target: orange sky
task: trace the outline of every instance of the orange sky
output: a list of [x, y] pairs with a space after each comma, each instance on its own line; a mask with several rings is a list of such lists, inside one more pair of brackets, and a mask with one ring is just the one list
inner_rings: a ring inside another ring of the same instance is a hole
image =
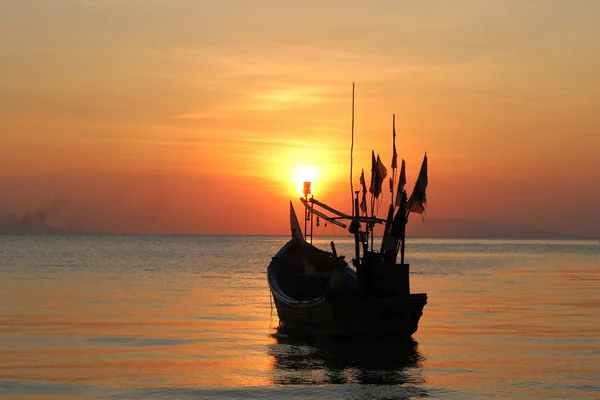
[[351, 84], [356, 81], [355, 185], [361, 168], [370, 169], [370, 150], [375, 149], [389, 167], [392, 113], [397, 113], [398, 153], [406, 159], [411, 188], [426, 150], [430, 161], [428, 218], [481, 220], [499, 224], [526, 225], [577, 235], [600, 236], [600, 3], [593, 1], [428, 1], [424, 2], [332, 0], [327, 1], [41, 0], [6, 0], [0, 6], [0, 215], [16, 215], [51, 204], [58, 197], [66, 204], [47, 220], [56, 225], [79, 224], [92, 231], [165, 233], [288, 233], [288, 200], [297, 196], [292, 171], [296, 164], [315, 164], [323, 175], [315, 185], [316, 196], [340, 208], [348, 209]]

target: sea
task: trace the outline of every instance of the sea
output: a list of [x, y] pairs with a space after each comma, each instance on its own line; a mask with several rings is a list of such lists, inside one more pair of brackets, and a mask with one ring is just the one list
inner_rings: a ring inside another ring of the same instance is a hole
[[[0, 235], [0, 398], [19, 399], [430, 399], [600, 399], [600, 243], [596, 240], [493, 240], [409, 238], [405, 262], [410, 262], [412, 291], [429, 294], [419, 328], [410, 340], [344, 339], [290, 336], [278, 330], [278, 319], [266, 281], [266, 266], [288, 237], [260, 236], [56, 235]], [[315, 245], [328, 249], [334, 239], [338, 253], [352, 259], [353, 239], [348, 236], [314, 238]]]

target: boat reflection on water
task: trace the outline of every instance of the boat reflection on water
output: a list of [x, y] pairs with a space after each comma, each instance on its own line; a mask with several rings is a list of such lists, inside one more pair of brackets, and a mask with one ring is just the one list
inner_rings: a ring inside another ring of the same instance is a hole
[[414, 386], [423, 384], [424, 380], [420, 364], [423, 359], [418, 349], [418, 343], [412, 339], [352, 338], [342, 338], [311, 336], [280, 329], [273, 336], [277, 342], [269, 346], [269, 355], [273, 357], [273, 383], [283, 385], [289, 384], [298, 385], [360, 384], [377, 385], [407, 385], [412, 397], [423, 397], [427, 395], [424, 389]]

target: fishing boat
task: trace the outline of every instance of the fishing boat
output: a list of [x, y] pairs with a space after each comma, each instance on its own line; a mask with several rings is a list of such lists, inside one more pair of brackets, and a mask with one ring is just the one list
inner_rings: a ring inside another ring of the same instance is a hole
[[[312, 334], [345, 335], [409, 336], [416, 332], [427, 300], [427, 293], [412, 293], [410, 287], [409, 264], [405, 262], [406, 225], [411, 212], [422, 214], [426, 206], [425, 191], [427, 184], [427, 153], [424, 158], [419, 175], [412, 194], [409, 198], [404, 188], [406, 183], [404, 159], [399, 176], [398, 187], [395, 199], [394, 194], [396, 170], [395, 123], [392, 168], [394, 178], [389, 178], [392, 197], [386, 219], [378, 218], [374, 211], [374, 206], [382, 191], [382, 183], [386, 176], [386, 169], [372, 151], [371, 185], [369, 191], [371, 195], [371, 214], [367, 209], [367, 193], [363, 169], [360, 180], [362, 190], [353, 191], [352, 212], [348, 213], [341, 212], [318, 200], [311, 194], [311, 182], [305, 182], [301, 202], [304, 207], [304, 233], [301, 228], [292, 201], [290, 207], [291, 238], [274, 256], [267, 268], [268, 283], [277, 311], [281, 329], [290, 329]], [[318, 226], [320, 219], [349, 230], [354, 237], [354, 257], [350, 266], [344, 256], [338, 255], [334, 241], [329, 249], [320, 249], [312, 244], [312, 231], [316, 218]], [[378, 224], [383, 226], [382, 242], [374, 247], [375, 228]]]

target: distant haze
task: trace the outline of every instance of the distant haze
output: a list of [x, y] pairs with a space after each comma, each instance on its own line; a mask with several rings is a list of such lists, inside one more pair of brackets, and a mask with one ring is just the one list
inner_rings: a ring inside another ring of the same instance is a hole
[[[86, 0], [4, 0], [0, 10], [0, 232], [59, 232], [281, 234], [289, 232], [288, 200], [298, 198], [293, 169], [299, 165], [316, 166], [315, 197], [349, 211], [350, 122], [352, 81], [356, 80], [356, 127], [353, 180], [356, 189], [361, 167], [369, 177], [372, 148], [390, 168], [392, 114], [396, 113], [398, 154], [406, 160], [409, 193], [426, 150], [429, 157], [428, 208], [424, 224], [419, 216], [411, 217], [409, 232], [431, 236], [600, 237], [600, 1], [485, 1], [472, 0], [420, 2], [375, 0], [282, 1]], [[385, 192], [380, 208], [384, 215], [390, 195]], [[329, 226], [318, 231], [324, 234], [341, 231]]]

